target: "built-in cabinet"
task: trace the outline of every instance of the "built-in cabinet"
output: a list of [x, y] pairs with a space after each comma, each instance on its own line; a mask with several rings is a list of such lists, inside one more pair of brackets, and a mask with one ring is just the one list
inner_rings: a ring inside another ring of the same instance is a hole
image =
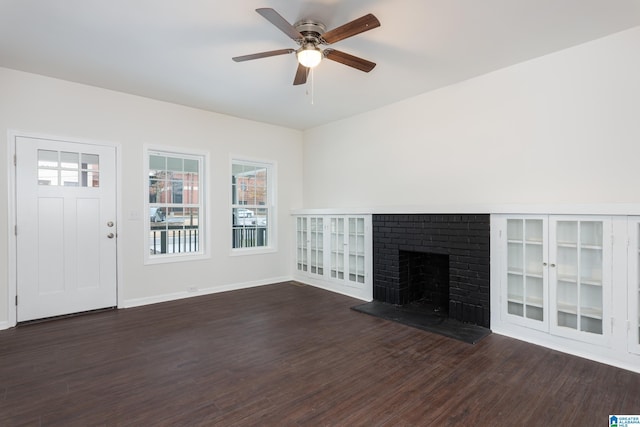
[[629, 243], [629, 269], [628, 273], [629, 283], [628, 289], [629, 333], [629, 351], [640, 355], [640, 216], [629, 217], [628, 225]]
[[634, 366], [640, 372], [640, 294], [640, 217], [591, 215], [520, 215], [494, 214], [492, 218], [492, 284], [492, 309], [491, 326], [492, 330], [600, 360], [618, 359], [622, 361], [621, 366]]
[[577, 218], [558, 216], [523, 216], [505, 218], [506, 224], [503, 242], [506, 268], [503, 273], [504, 284], [502, 309], [506, 318], [515, 323], [567, 337], [598, 342], [605, 341], [608, 331], [606, 327], [610, 278], [607, 273], [611, 268], [611, 255], [610, 244], [611, 226], [608, 218], [590, 217]]
[[295, 278], [301, 281], [368, 301], [372, 300], [371, 253], [371, 215], [301, 215], [296, 217], [296, 253]]

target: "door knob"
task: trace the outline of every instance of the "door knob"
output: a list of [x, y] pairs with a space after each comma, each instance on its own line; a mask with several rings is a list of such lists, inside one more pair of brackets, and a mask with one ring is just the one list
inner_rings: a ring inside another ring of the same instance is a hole
[[115, 237], [114, 233], [110, 233], [106, 235], [108, 236], [107, 237], [110, 239], [114, 238]]

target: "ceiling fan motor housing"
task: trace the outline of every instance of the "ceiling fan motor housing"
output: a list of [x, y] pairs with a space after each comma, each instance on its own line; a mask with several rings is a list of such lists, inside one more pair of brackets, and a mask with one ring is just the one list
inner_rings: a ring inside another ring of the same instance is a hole
[[317, 45], [321, 43], [321, 37], [326, 31], [326, 27], [321, 23], [313, 21], [307, 20], [303, 20], [297, 22], [294, 26], [298, 32], [304, 36], [303, 40], [299, 41], [299, 44], [304, 45], [311, 43], [314, 45]]

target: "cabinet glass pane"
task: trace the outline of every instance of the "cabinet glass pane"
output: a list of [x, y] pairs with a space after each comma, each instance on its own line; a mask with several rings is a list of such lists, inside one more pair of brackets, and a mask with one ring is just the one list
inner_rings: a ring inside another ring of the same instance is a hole
[[586, 316], [581, 316], [580, 321], [580, 326], [581, 324], [580, 330], [586, 332], [597, 334], [602, 334], [602, 320]]
[[524, 307], [522, 303], [518, 303], [510, 301], [508, 301], [508, 305], [507, 310], [508, 308], [508, 313], [514, 315], [522, 317], [524, 316]]
[[542, 220], [532, 219], [528, 219], [525, 223], [525, 240], [528, 242], [533, 242], [542, 243], [543, 239], [543, 224]]
[[559, 245], [565, 244], [572, 245], [577, 245], [577, 241], [578, 221], [558, 221], [557, 224], [556, 234], [557, 236], [557, 241]]
[[577, 329], [577, 318], [576, 314], [558, 311], [558, 326], [567, 327], [573, 329]]
[[524, 283], [523, 276], [514, 274], [508, 274], [508, 284], [507, 282], [508, 290], [508, 297], [509, 301], [523, 302], [524, 296]]
[[508, 252], [507, 256], [508, 260], [508, 271], [522, 273], [524, 260], [523, 245], [519, 243], [508, 242]]
[[356, 256], [354, 255], [349, 255], [349, 280], [355, 282], [356, 280]]
[[508, 280], [507, 284], [508, 294], [507, 296], [508, 300], [508, 304], [507, 309], [509, 314], [520, 316], [524, 316], [523, 302], [524, 300], [524, 283], [522, 275], [512, 274], [508, 274]]
[[359, 276], [363, 276], [365, 271], [364, 261], [364, 257], [360, 256], [357, 256], [357, 270], [356, 268], [357, 273]]
[[536, 244], [525, 244], [525, 254], [526, 258], [525, 263], [526, 273], [529, 275], [537, 275], [542, 276], [543, 270], [543, 264], [542, 260], [543, 256], [542, 245]]
[[523, 220], [519, 219], [507, 219], [507, 235], [509, 241], [523, 241]]
[[602, 319], [602, 289], [600, 286], [596, 286], [585, 284], [581, 284], [580, 289], [580, 311], [583, 316], [585, 316], [597, 319]]
[[577, 257], [578, 252], [575, 247], [561, 247], [563, 246], [557, 248], [557, 274], [559, 279], [564, 280], [571, 280], [576, 281], [577, 279], [578, 255]]
[[527, 305], [541, 307], [543, 306], [543, 279], [540, 277], [534, 277], [528, 276], [526, 281], [527, 285], [526, 290], [526, 301]]
[[364, 256], [364, 235], [360, 234], [357, 237], [357, 254]]
[[574, 282], [558, 281], [557, 286], [557, 303], [558, 311], [561, 312], [573, 313], [573, 314], [577, 313], [578, 294], [578, 290], [577, 283]]
[[589, 249], [581, 248], [580, 265], [580, 274], [581, 284], [586, 282], [594, 284], [602, 284], [602, 249]]
[[595, 246], [599, 248], [603, 247], [602, 246], [603, 234], [603, 225], [601, 221], [580, 221], [580, 235], [581, 245], [586, 246]]

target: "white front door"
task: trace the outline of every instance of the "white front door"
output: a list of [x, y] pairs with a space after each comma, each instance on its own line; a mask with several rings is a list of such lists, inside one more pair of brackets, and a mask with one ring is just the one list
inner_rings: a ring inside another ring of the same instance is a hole
[[116, 288], [116, 153], [114, 147], [17, 136], [16, 144], [17, 292], [17, 322], [110, 307], [117, 305]]

